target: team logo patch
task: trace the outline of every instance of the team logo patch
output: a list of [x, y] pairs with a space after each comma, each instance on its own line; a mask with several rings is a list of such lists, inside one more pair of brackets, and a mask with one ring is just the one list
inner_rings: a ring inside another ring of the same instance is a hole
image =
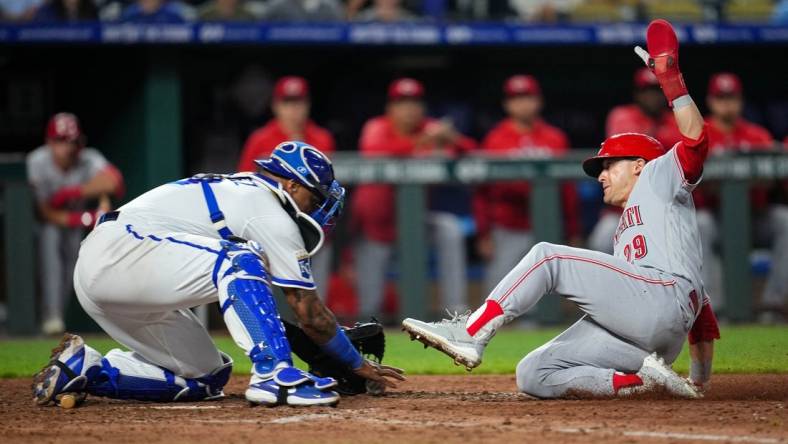
[[311, 279], [312, 277], [311, 259], [308, 255], [304, 254], [298, 256], [298, 262], [300, 271], [302, 278], [307, 279]]

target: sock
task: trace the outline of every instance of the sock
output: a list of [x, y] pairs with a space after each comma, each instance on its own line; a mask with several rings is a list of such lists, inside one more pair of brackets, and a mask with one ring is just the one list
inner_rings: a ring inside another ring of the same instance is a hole
[[642, 379], [636, 374], [627, 374], [616, 372], [614, 372], [612, 379], [613, 388], [616, 393], [622, 388], [634, 386], [638, 386], [643, 385]]
[[484, 303], [486, 304], [478, 309], [470, 316], [466, 325], [466, 330], [470, 336], [474, 336], [487, 324], [493, 319], [504, 315], [503, 310], [496, 300], [489, 299]]

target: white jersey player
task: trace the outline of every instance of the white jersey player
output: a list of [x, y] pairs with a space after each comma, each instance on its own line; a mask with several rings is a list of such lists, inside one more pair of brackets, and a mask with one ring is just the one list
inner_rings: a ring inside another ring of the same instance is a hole
[[[698, 397], [700, 388], [710, 378], [713, 339], [719, 338], [716, 320], [706, 298], [701, 277], [701, 247], [691, 192], [700, 180], [708, 146], [703, 118], [687, 92], [678, 65], [678, 43], [671, 25], [663, 20], [656, 20], [647, 28], [648, 53], [638, 47], [636, 51], [655, 73], [674, 113], [684, 140], [666, 151], [658, 141], [646, 135], [630, 133], [611, 136], [602, 145], [598, 155], [583, 162], [584, 171], [602, 184], [605, 202], [624, 208], [614, 239], [614, 255], [539, 242], [497, 286], [476, 312], [434, 324], [407, 318], [402, 324], [411, 336], [442, 351], [470, 369], [480, 364], [485, 346], [500, 327], [526, 312], [545, 295], [558, 294], [575, 303], [585, 315], [561, 335], [527, 355], [516, 367], [517, 386], [522, 392], [545, 399], [580, 394], [606, 396], [630, 394], [661, 386], [677, 396]], [[689, 381], [681, 378], [668, 367], [678, 355], [689, 333], [693, 361]]]
[[281, 288], [306, 334], [325, 352], [363, 377], [387, 385], [394, 384], [386, 378], [402, 379], [400, 370], [371, 363], [360, 355], [316, 294], [309, 259], [323, 244], [323, 228], [330, 225], [342, 207], [345, 191], [334, 178], [332, 163], [315, 148], [300, 142], [286, 142], [275, 148], [270, 159], [258, 161], [262, 174], [199, 175], [155, 188], [103, 217], [81, 247], [74, 277], [75, 291], [84, 309], [108, 334], [131, 351], [112, 350], [104, 357], [74, 335], [66, 335], [48, 365], [35, 377], [34, 396], [38, 404], [49, 404], [65, 392], [85, 393], [122, 399], [169, 401], [214, 399], [223, 395], [222, 389], [230, 377], [232, 360], [217, 349], [207, 331], [188, 308], [218, 301], [229, 332], [252, 361], [252, 377], [245, 395], [251, 403], [305, 405], [337, 403], [336, 380], [318, 377], [293, 366], [290, 347], [272, 295], [271, 284]]

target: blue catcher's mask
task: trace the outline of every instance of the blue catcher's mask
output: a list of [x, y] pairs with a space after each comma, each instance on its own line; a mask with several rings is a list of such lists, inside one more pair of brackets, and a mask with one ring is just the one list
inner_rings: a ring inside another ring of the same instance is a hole
[[343, 207], [346, 191], [334, 178], [333, 166], [328, 158], [320, 151], [308, 144], [297, 141], [288, 141], [280, 144], [274, 149], [269, 159], [255, 160], [256, 164], [266, 171], [281, 177], [294, 180], [306, 187], [314, 194], [320, 198], [322, 202], [317, 210], [313, 211], [310, 215], [319, 225], [325, 228], [333, 226], [340, 215]]

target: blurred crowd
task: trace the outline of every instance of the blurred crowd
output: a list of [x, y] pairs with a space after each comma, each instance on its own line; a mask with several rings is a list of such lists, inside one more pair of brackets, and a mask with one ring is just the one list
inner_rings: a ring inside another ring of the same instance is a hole
[[365, 22], [447, 21], [494, 21], [548, 23], [644, 21], [656, 16], [679, 21], [696, 21], [714, 22], [723, 21], [788, 23], [788, 0], [441, 0], [160, 0], [0, 0], [0, 21], [48, 23], [94, 21], [145, 23], [182, 23], [196, 21], [250, 22], [257, 21], [286, 22], [334, 22], [347, 20]]
[[[43, 330], [48, 333], [63, 331], [63, 304], [71, 291], [70, 278], [80, 237], [92, 226], [97, 213], [108, 210], [123, 193], [123, 176], [95, 149], [87, 147], [76, 115], [61, 113], [53, 116], [46, 130], [45, 144], [28, 155], [28, 174], [35, 191], [40, 222], [39, 239], [43, 301]], [[459, 157], [471, 153], [491, 156], [562, 157], [572, 144], [564, 130], [547, 122], [541, 114], [546, 99], [538, 79], [529, 74], [514, 74], [500, 86], [501, 105], [506, 117], [493, 125], [479, 142], [459, 131], [450, 120], [428, 117], [425, 100], [429, 93], [418, 79], [404, 77], [393, 80], [385, 92], [385, 108], [364, 123], [358, 143], [359, 155], [404, 158], [427, 156]], [[482, 264], [481, 293], [489, 292], [538, 240], [533, 234], [530, 213], [531, 185], [524, 181], [488, 183], [471, 190], [440, 186], [430, 187], [426, 220], [441, 307], [463, 312], [469, 305], [469, 257], [478, 258]], [[341, 243], [331, 238], [312, 260], [317, 289], [336, 313], [346, 319], [360, 319], [395, 311], [397, 299], [392, 273], [398, 235], [394, 187], [386, 184], [364, 184], [352, 190], [343, 220], [351, 239]], [[272, 119], [249, 134], [237, 164], [236, 171], [256, 171], [253, 159], [266, 158], [277, 144], [287, 140], [302, 140], [333, 156], [336, 149], [332, 133], [309, 118], [312, 105], [309, 81], [303, 77], [287, 76], [277, 79], [271, 94]], [[770, 250], [771, 268], [757, 306], [763, 322], [784, 322], [788, 297], [788, 181], [755, 183], [751, 188], [751, 206], [755, 244]], [[706, 101], [710, 156], [765, 150], [784, 150], [788, 141], [776, 141], [767, 129], [743, 118], [745, 88], [737, 74], [722, 72], [710, 77], [707, 91], [695, 93], [697, 102]], [[633, 74], [632, 101], [610, 109], [606, 123], [606, 135], [628, 132], [646, 133], [671, 148], [681, 137], [654, 74], [644, 67]], [[694, 193], [704, 252], [704, 280], [716, 308], [724, 313], [725, 292], [719, 258], [719, 188], [713, 181], [704, 182]], [[583, 212], [578, 183], [566, 182], [560, 187], [566, 243], [610, 253], [621, 213], [619, 208], [602, 208], [589, 235], [581, 226]]]

